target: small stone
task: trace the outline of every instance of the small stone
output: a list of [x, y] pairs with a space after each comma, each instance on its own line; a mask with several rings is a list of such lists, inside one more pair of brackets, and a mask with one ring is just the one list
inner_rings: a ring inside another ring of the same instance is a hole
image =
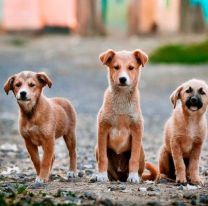
[[161, 205], [160, 202], [156, 201], [150, 201], [152, 202], [147, 202], [147, 205], [150, 206], [160, 206]]
[[208, 195], [201, 195], [200, 198], [199, 202], [200, 200], [200, 203], [208, 203]]
[[192, 204], [190, 205], [196, 205], [197, 204], [195, 199], [192, 199], [190, 203]]
[[97, 182], [97, 178], [96, 175], [92, 175], [89, 181], [90, 183], [94, 183]]
[[84, 172], [83, 171], [79, 171], [78, 173], [78, 177], [80, 177], [80, 178], [84, 176]]
[[32, 183], [31, 186], [30, 184], [28, 188], [31, 189], [38, 189], [45, 188], [46, 184], [37, 182]]
[[93, 165], [91, 164], [85, 164], [83, 167], [83, 169], [93, 169]]
[[163, 184], [167, 184], [168, 182], [168, 180], [166, 179], [160, 179], [158, 183]]
[[178, 202], [177, 206], [184, 206], [186, 205], [182, 202]]
[[85, 172], [86, 176], [87, 174], [88, 176], [93, 174], [93, 171], [90, 169], [86, 169]]
[[110, 192], [111, 191], [121, 191], [126, 189], [126, 186], [124, 185], [113, 185], [108, 188]]
[[94, 193], [90, 192], [86, 192], [84, 193], [84, 197], [85, 197], [90, 200], [96, 200], [96, 195]]
[[103, 199], [99, 200], [99, 203], [105, 206], [113, 206], [113, 203], [110, 199], [106, 198], [107, 199]]
[[137, 189], [139, 190], [137, 191], [146, 192], [147, 190], [147, 188], [141, 187]]
[[149, 187], [145, 190], [150, 191], [154, 191], [156, 190], [152, 187]]
[[196, 195], [192, 193], [187, 192], [183, 194], [183, 198], [188, 199], [196, 199]]
[[182, 186], [181, 184], [178, 188], [178, 190], [184, 190], [183, 184]]

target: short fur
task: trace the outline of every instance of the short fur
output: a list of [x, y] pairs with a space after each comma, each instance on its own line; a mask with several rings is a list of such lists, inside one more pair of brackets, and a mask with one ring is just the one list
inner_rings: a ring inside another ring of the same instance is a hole
[[[29, 71], [24, 71], [10, 77], [4, 85], [4, 89], [7, 94], [12, 90], [17, 100], [17, 102], [20, 108], [19, 121], [19, 129], [20, 133], [24, 139], [26, 147], [36, 170], [37, 176], [36, 181], [41, 183], [48, 181], [49, 176], [55, 156], [54, 155], [54, 150], [55, 140], [59, 137], [63, 136], [69, 152], [70, 158], [70, 171], [74, 174], [76, 171], [76, 138], [75, 134], [76, 120], [76, 114], [74, 108], [68, 100], [63, 98], [48, 98], [42, 94], [42, 88], [47, 85], [51, 88], [52, 82], [46, 74], [42, 72], [37, 73]], [[42, 146], [44, 153], [42, 161], [40, 160], [38, 152], [38, 146]], [[21, 96], [21, 92], [26, 92], [26, 96]]]
[[[116, 52], [112, 50], [108, 50], [101, 54], [100, 57], [101, 62], [108, 67], [108, 74], [109, 86], [105, 92], [103, 104], [99, 112], [97, 121], [98, 129], [98, 136], [96, 150], [96, 155], [98, 166], [98, 173], [96, 177], [97, 181], [118, 180], [122, 181], [139, 182], [138, 172], [141, 177], [144, 170], [145, 164], [145, 157], [142, 142], [143, 131], [144, 127], [142, 114], [140, 106], [140, 96], [138, 88], [141, 66], [144, 66], [148, 59], [147, 55], [142, 50], [136, 50], [132, 52], [126, 51], [122, 51]], [[155, 170], [150, 163], [146, 166], [153, 172], [149, 175], [144, 175], [144, 179], [146, 178], [150, 179], [155, 178]], [[126, 83], [121, 86], [121, 78], [126, 77]]]
[[[186, 82], [179, 86], [172, 94], [170, 98], [172, 103], [175, 108], [171, 116], [165, 125], [164, 132], [164, 140], [163, 145], [161, 149], [159, 160], [159, 168], [161, 176], [162, 177], [170, 178], [175, 180], [179, 183], [185, 183], [189, 181], [193, 184], [202, 184], [201, 180], [199, 176], [199, 164], [202, 145], [207, 135], [207, 126], [206, 113], [208, 102], [208, 87], [206, 83], [200, 80], [193, 79]], [[202, 106], [198, 109], [197, 106], [189, 106], [189, 102], [190, 98], [198, 98], [198, 105]], [[175, 105], [177, 104], [177, 100], [181, 100], [179, 105]]]

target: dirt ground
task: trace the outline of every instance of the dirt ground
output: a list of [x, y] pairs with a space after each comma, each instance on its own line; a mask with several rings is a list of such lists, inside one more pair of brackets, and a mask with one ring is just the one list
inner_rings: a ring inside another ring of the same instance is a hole
[[[202, 187], [177, 185], [173, 183], [162, 182], [158, 184], [151, 182], [146, 182], [142, 184], [118, 183], [91, 183], [89, 180], [96, 167], [94, 153], [94, 148], [96, 140], [96, 115], [101, 105], [104, 91], [107, 86], [106, 70], [98, 60], [98, 54], [108, 48], [132, 50], [140, 47], [149, 54], [155, 47], [168, 42], [181, 42], [196, 41], [203, 38], [203, 36], [160, 37], [132, 38], [128, 39], [120, 38], [91, 38], [83, 39], [72, 36], [61, 35], [29, 36], [0, 36], [0, 85], [2, 89], [0, 93], [0, 205], [4, 205], [4, 200], [13, 205], [51, 205], [55, 204], [64, 205], [137, 205], [208, 205], [208, 145], [206, 140], [203, 150], [200, 167], [200, 174], [206, 184]], [[53, 80], [53, 85], [51, 89], [46, 88], [44, 92], [50, 97], [59, 96], [69, 98], [76, 108], [78, 115], [77, 136], [78, 164], [79, 178], [70, 182], [65, 179], [68, 166], [68, 154], [62, 138], [58, 140], [56, 146], [56, 158], [50, 182], [40, 189], [33, 189], [31, 185], [35, 177], [34, 170], [21, 137], [18, 132], [18, 108], [12, 93], [7, 96], [3, 91], [3, 84], [9, 76], [22, 70], [46, 71]], [[147, 160], [157, 165], [157, 154], [162, 142], [163, 125], [170, 114], [172, 109], [169, 99], [170, 94], [180, 83], [191, 78], [201, 78], [208, 82], [208, 65], [185, 66], [177, 65], [153, 65], [149, 64], [143, 68], [140, 85], [142, 110], [145, 122], [145, 131], [143, 142]]]

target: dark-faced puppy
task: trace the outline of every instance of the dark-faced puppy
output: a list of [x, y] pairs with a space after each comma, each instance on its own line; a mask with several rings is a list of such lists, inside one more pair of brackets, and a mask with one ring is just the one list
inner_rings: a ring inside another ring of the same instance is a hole
[[[48, 98], [42, 94], [42, 90], [46, 85], [51, 88], [52, 82], [46, 74], [42, 72], [37, 73], [29, 71], [24, 71], [10, 77], [4, 85], [4, 91], [8, 94], [10, 90], [13, 91], [20, 109], [19, 120], [19, 130], [24, 140], [37, 174], [36, 183], [42, 183], [48, 181], [50, 172], [54, 159], [54, 146], [56, 138], [63, 136], [69, 152], [70, 158], [70, 164], [68, 176], [73, 177], [75, 176], [76, 168], [76, 139], [75, 135], [76, 119], [76, 114], [74, 109], [70, 102], [63, 98]], [[42, 146], [44, 152], [43, 159], [40, 160], [38, 152], [38, 146]]]
[[[176, 180], [177, 183], [185, 183], [189, 181], [193, 184], [200, 184], [201, 180], [199, 176], [199, 164], [200, 156], [202, 148], [202, 144], [207, 136], [207, 125], [206, 114], [208, 103], [208, 86], [205, 82], [200, 80], [193, 79], [184, 83], [177, 88], [172, 94], [170, 98], [173, 105], [175, 109], [174, 110], [171, 117], [170, 117], [165, 126], [164, 133], [164, 142], [160, 152], [159, 167], [162, 178], [163, 176]], [[176, 105], [178, 99], [180, 100], [180, 104]]]
[[[138, 87], [139, 79], [141, 71], [141, 67], [147, 62], [148, 58], [146, 54], [141, 50], [129, 51], [121, 51], [117, 52], [112, 50], [108, 50], [101, 54], [100, 57], [101, 62], [108, 67], [108, 76], [109, 86], [105, 92], [104, 101], [99, 113], [97, 122], [98, 126], [98, 136], [96, 150], [96, 155], [98, 166], [98, 173], [92, 177], [98, 181], [116, 180], [127, 181], [136, 183], [140, 181], [139, 175], [142, 175], [145, 166], [144, 153], [142, 142], [143, 132], [143, 119], [140, 104], [140, 97]], [[148, 176], [149, 178], [155, 175], [155, 170], [153, 170], [151, 175]]]

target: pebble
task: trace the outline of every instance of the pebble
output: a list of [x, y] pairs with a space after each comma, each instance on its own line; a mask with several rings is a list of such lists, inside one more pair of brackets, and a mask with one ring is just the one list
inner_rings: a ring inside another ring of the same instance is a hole
[[195, 199], [192, 199], [190, 203], [192, 204], [190, 205], [196, 205], [197, 203]]
[[84, 165], [83, 165], [82, 169], [85, 169], [83, 170], [88, 169], [93, 169], [93, 165], [91, 164], [86, 164]]
[[208, 195], [201, 195], [199, 199], [200, 203], [202, 203], [207, 204], [208, 202]]
[[110, 199], [107, 198], [99, 200], [99, 202], [98, 203], [105, 206], [113, 206], [113, 203]]
[[137, 189], [139, 190], [137, 191], [146, 192], [147, 190], [147, 188], [141, 187]]
[[177, 206], [184, 206], [186, 205], [182, 202], [178, 202]]
[[85, 169], [85, 174], [88, 176], [93, 174], [93, 170], [89, 169]]
[[97, 197], [96, 194], [95, 194], [91, 192], [85, 192], [84, 194], [84, 198], [85, 197], [90, 200], [96, 200]]
[[78, 173], [78, 177], [80, 177], [80, 178], [84, 176], [84, 172], [83, 171], [79, 171]]
[[113, 185], [109, 187], [108, 188], [109, 191], [121, 191], [126, 189], [126, 185], [122, 185], [124, 184], [120, 185]]
[[192, 193], [188, 192], [187, 192], [183, 194], [183, 198], [188, 199], [196, 199], [196, 195]]
[[184, 186], [183, 185], [179, 185], [181, 186], [178, 186], [178, 190], [184, 190]]
[[95, 175], [92, 175], [89, 181], [90, 183], [94, 183], [97, 182], [97, 179]]
[[149, 187], [145, 190], [150, 191], [154, 191], [156, 190], [152, 187]]
[[168, 182], [168, 180], [166, 179], [160, 179], [158, 182], [158, 183], [163, 184], [167, 184]]
[[161, 205], [160, 202], [156, 201], [150, 201], [149, 203], [148, 201], [146, 205], [151, 206], [160, 206]]

